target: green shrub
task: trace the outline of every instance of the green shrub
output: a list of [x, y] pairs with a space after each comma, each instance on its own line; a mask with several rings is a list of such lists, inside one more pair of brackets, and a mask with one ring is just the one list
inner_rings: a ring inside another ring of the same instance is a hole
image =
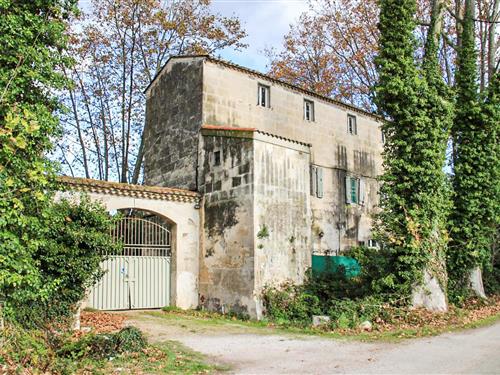
[[67, 343], [57, 351], [58, 356], [75, 360], [80, 360], [84, 358], [103, 359], [113, 357], [126, 352], [139, 352], [147, 346], [147, 341], [141, 331], [134, 327], [126, 327], [117, 333], [97, 334], [89, 334], [76, 341]]
[[247, 321], [251, 318], [248, 312], [234, 309], [231, 309], [227, 314], [228, 317], [237, 319], [243, 321]]
[[286, 282], [277, 287], [271, 286], [264, 288], [263, 293], [263, 301], [267, 317], [271, 320], [283, 324], [293, 323], [306, 324], [310, 324], [311, 316], [321, 314], [320, 302], [317, 296], [304, 292], [303, 286], [297, 286], [290, 282]]
[[331, 299], [348, 298], [355, 298], [361, 296], [365, 293], [363, 286], [361, 277], [348, 278], [343, 267], [341, 267], [335, 272], [325, 272], [314, 274], [310, 270], [306, 273], [306, 277], [303, 288], [305, 292], [317, 296], [322, 305], [326, 305]]
[[352, 299], [332, 300], [330, 303], [327, 314], [330, 316], [333, 328], [339, 328], [343, 329], [352, 328], [357, 328], [362, 322], [367, 320], [371, 322], [375, 322], [379, 320], [385, 320], [389, 318], [389, 305], [379, 298], [375, 296], [370, 296], [364, 298]]
[[[77, 305], [83, 298], [86, 292], [102, 275], [100, 264], [107, 254], [119, 252], [119, 245], [114, 243], [109, 233], [114, 221], [100, 204], [92, 202], [83, 195], [79, 203], [63, 200], [46, 206], [43, 215], [46, 219], [36, 229], [39, 240], [31, 252], [29, 261], [35, 265], [36, 273], [24, 276], [27, 288], [20, 288], [9, 282], [0, 283], [0, 294], [5, 295], [5, 317], [27, 328], [43, 328], [55, 323], [67, 323], [75, 311]], [[16, 259], [8, 259], [4, 269], [7, 274], [11, 268], [16, 267]], [[3, 277], [0, 271], [0, 282]], [[28, 279], [33, 280], [31, 285]]]
[[116, 333], [104, 334], [88, 334], [74, 341], [68, 336], [37, 329], [26, 329], [18, 325], [7, 324], [5, 329], [0, 332], [0, 373], [3, 369], [8, 373], [36, 373], [71, 374], [89, 360], [100, 360], [118, 356], [123, 353], [135, 353], [140, 352], [147, 347], [147, 342], [143, 334], [136, 327], [127, 327]]
[[36, 369], [43, 373], [51, 371], [55, 358], [55, 354], [51, 347], [47, 344], [47, 338], [44, 332], [37, 330], [25, 330], [19, 327], [7, 325], [4, 330], [0, 331], [0, 364], [7, 366], [6, 373], [31, 373], [26, 371], [32, 369]]
[[396, 271], [394, 267], [395, 262], [393, 253], [384, 248], [379, 249], [375, 248], [361, 246], [359, 247], [353, 247], [342, 254], [348, 256], [355, 258], [359, 263], [361, 267], [361, 272], [357, 283], [360, 290], [357, 297], [376, 294], [379, 295], [391, 295], [396, 291], [395, 284]]
[[130, 326], [124, 328], [120, 331], [114, 334], [114, 339], [116, 347], [117, 352], [121, 353], [126, 352], [137, 352], [143, 349], [147, 346], [147, 341], [145, 337], [141, 331], [135, 327]]
[[283, 324], [311, 325], [313, 315], [326, 315], [330, 316], [333, 328], [355, 328], [364, 320], [374, 321], [380, 319], [385, 320], [390, 318], [388, 307], [394, 305], [396, 301], [401, 304], [405, 302], [396, 299], [392, 283], [391, 254], [384, 250], [361, 247], [351, 249], [344, 254], [356, 259], [361, 264], [361, 272], [359, 276], [348, 278], [342, 266], [335, 272], [326, 272], [313, 274], [311, 270], [308, 271], [303, 285], [295, 285], [289, 282], [277, 286], [263, 288], [263, 301], [267, 317], [272, 321]]

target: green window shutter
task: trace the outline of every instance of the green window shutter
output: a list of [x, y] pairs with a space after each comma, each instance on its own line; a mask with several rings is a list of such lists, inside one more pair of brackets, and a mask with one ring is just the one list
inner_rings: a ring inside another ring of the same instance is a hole
[[358, 200], [358, 180], [355, 178], [350, 178], [350, 183], [351, 201], [353, 203], [359, 203]]
[[316, 195], [318, 198], [322, 198], [323, 196], [323, 168], [319, 167], [317, 167], [316, 170], [316, 174], [317, 178], [316, 185], [317, 186]]
[[314, 196], [316, 195], [316, 191], [317, 173], [317, 169], [316, 167], [311, 165], [310, 170], [310, 194]]
[[348, 176], [346, 176], [345, 179], [345, 195], [347, 205], [352, 203], [351, 198], [351, 178]]

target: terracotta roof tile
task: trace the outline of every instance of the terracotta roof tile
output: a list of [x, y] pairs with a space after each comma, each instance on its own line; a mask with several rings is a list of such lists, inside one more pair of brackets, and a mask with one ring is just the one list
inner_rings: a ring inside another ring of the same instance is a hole
[[184, 202], [199, 202], [200, 196], [197, 192], [181, 189], [153, 186], [138, 185], [105, 181], [82, 178], [77, 178], [66, 176], [60, 176], [58, 180], [70, 190], [125, 196], [162, 200], [166, 200]]

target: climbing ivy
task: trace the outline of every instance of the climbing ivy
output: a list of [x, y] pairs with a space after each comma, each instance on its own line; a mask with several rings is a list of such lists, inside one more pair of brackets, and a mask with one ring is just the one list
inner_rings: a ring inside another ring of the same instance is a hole
[[470, 1], [465, 10], [461, 45], [458, 51], [456, 82], [456, 114], [453, 126], [454, 159], [453, 194], [454, 209], [450, 219], [452, 240], [448, 257], [448, 272], [450, 276], [450, 296], [452, 300], [463, 298], [469, 293], [469, 279], [470, 271], [478, 266], [482, 268], [489, 263], [499, 220], [498, 198], [500, 193], [499, 186], [498, 135], [500, 103], [498, 95], [498, 75], [491, 81], [487, 96], [482, 100], [478, 94], [477, 71], [477, 53], [475, 48], [474, 15], [474, 3]]
[[376, 59], [379, 81], [375, 88], [377, 105], [384, 116], [389, 119], [382, 127], [386, 138], [383, 155], [384, 173], [381, 179], [380, 211], [375, 228], [377, 235], [386, 246], [394, 264], [394, 272], [384, 278], [387, 289], [408, 295], [421, 282], [424, 269], [438, 277], [444, 288], [446, 281], [444, 258], [447, 241], [445, 226], [448, 206], [445, 179], [443, 171], [447, 128], [449, 122], [450, 106], [443, 98], [436, 59], [437, 49], [433, 42], [428, 42], [428, 49], [423, 72], [418, 69], [415, 60], [415, 22], [416, 4], [414, 0], [380, 0], [379, 53]]
[[76, 1], [68, 0], [20, 1], [0, 0], [0, 143], [0, 299], [5, 300], [5, 313], [7, 317], [25, 325], [44, 323], [52, 319], [70, 315], [76, 304], [84, 297], [85, 291], [101, 273], [99, 265], [105, 251], [115, 251], [108, 231], [113, 222], [103, 208], [84, 200], [80, 203], [54, 202], [57, 187], [56, 166], [45, 158], [59, 132], [59, 123], [53, 113], [58, 109], [57, 98], [50, 94], [65, 87], [67, 83], [59, 69], [63, 66], [69, 67], [70, 61], [62, 56], [67, 44], [65, 33], [68, 17], [75, 11]]

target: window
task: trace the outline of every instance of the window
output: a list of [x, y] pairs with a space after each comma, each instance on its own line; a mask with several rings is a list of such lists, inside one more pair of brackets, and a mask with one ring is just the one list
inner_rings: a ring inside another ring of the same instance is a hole
[[311, 195], [321, 198], [323, 197], [323, 169], [320, 167], [315, 166], [311, 166]]
[[270, 87], [264, 85], [258, 84], [258, 105], [264, 107], [269, 108], [270, 106]]
[[221, 164], [221, 151], [215, 151], [214, 154], [214, 166], [220, 166]]
[[350, 178], [350, 194], [351, 198], [350, 199], [352, 203], [358, 203], [359, 197], [359, 193], [358, 188], [359, 180], [354, 178]]
[[314, 107], [314, 102], [306, 99], [304, 99], [304, 119], [307, 121], [313, 121], [315, 120]]
[[385, 144], [385, 135], [383, 131], [381, 131], [381, 138], [382, 144]]
[[373, 239], [369, 239], [368, 242], [368, 247], [371, 248], [375, 248], [379, 249], [380, 247], [377, 241]]
[[365, 187], [364, 180], [356, 177], [350, 176], [345, 177], [345, 186], [346, 204], [355, 204], [364, 205], [365, 201]]
[[357, 121], [356, 116], [352, 115], [348, 115], [347, 119], [348, 119], [347, 125], [348, 127], [348, 133], [353, 135], [357, 135]]

